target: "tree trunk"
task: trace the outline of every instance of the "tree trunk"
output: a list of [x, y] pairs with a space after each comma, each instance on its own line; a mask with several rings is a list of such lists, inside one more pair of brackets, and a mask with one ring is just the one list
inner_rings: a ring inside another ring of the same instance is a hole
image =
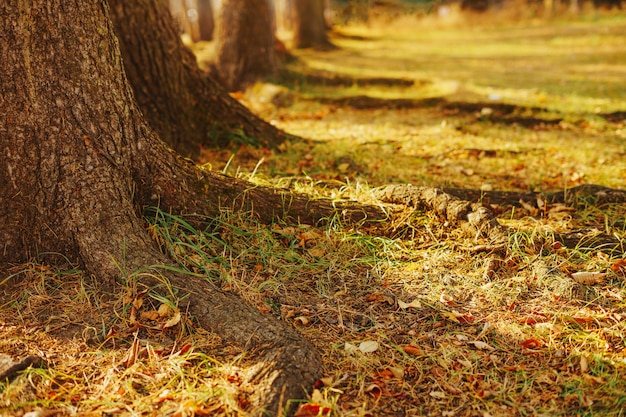
[[270, 12], [269, 0], [223, 0], [220, 9], [215, 40], [216, 60], [215, 64], [217, 77], [228, 90], [233, 91], [240, 89], [253, 82], [274, 72], [276, 66], [275, 57], [275, 41], [273, 17]]
[[182, 43], [166, 2], [146, 0], [125, 1], [121, 0], [110, 0], [111, 14], [122, 55], [124, 67], [138, 103], [144, 115], [159, 137], [184, 156], [197, 157], [201, 147], [225, 146], [234, 141], [241, 141], [248, 145], [275, 147], [289, 136], [255, 116], [250, 111], [228, 95], [213, 79], [199, 69], [194, 55]]
[[[1, 264], [20, 263], [38, 256], [49, 261], [60, 255], [82, 264], [85, 270], [109, 284], [124, 280], [133, 272], [171, 263], [150, 238], [139, 213], [143, 206], [161, 203], [166, 210], [182, 208], [203, 213], [220, 211], [219, 200], [219, 176], [199, 170], [167, 149], [146, 123], [136, 103], [126, 78], [106, 2], [85, 2], [73, 0], [7, 0], [0, 5], [0, 104], [0, 217]], [[188, 312], [203, 326], [218, 333], [227, 341], [258, 350], [260, 357], [246, 379], [259, 387], [252, 399], [254, 415], [266, 410], [274, 414], [290, 399], [301, 398], [319, 376], [321, 360], [312, 345], [285, 323], [264, 315], [234, 296], [220, 292], [208, 281], [171, 272], [161, 272], [189, 303]], [[198, 194], [207, 192], [213, 203], [203, 203]]]
[[327, 32], [327, 26], [324, 13], [325, 9], [325, 0], [292, 0], [293, 22], [293, 30], [294, 34], [293, 43], [294, 48], [306, 48], [327, 49], [334, 48], [328, 39]]
[[214, 18], [212, 5], [210, 0], [197, 0], [198, 23], [199, 27], [199, 32], [200, 40], [209, 41], [213, 39], [214, 23]]

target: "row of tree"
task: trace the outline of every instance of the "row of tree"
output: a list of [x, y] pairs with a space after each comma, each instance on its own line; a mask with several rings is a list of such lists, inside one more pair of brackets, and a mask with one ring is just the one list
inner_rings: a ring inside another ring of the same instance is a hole
[[276, 37], [277, 24], [293, 33], [292, 47], [297, 48], [329, 48], [330, 44], [327, 34], [328, 25], [325, 16], [328, 0], [251, 0], [245, 1], [223, 0], [169, 0], [169, 6], [181, 30], [189, 35], [193, 41], [211, 40], [215, 42], [215, 55], [212, 70], [213, 77], [218, 79], [223, 86], [232, 91], [242, 88], [251, 82], [273, 73], [278, 64], [275, 52], [278, 41]]

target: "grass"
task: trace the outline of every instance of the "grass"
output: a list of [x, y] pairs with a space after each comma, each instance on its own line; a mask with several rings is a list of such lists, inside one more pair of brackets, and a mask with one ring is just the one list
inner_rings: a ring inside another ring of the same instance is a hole
[[[569, 208], [550, 206], [534, 213], [523, 208], [493, 207], [510, 231], [507, 254], [477, 250], [484, 242], [445, 225], [433, 213], [407, 208], [401, 221], [387, 225], [387, 236], [371, 236], [368, 231], [334, 223], [325, 228], [287, 224], [259, 225], [240, 212], [209, 220], [198, 230], [196, 216], [175, 216], [153, 208], [146, 210], [147, 227], [155, 240], [188, 274], [201, 274], [266, 313], [291, 323], [321, 350], [325, 364], [324, 377], [307, 402], [323, 415], [346, 417], [424, 415], [459, 416], [621, 416], [626, 402], [626, 258], [624, 254], [626, 206], [582, 199]], [[251, 108], [290, 133], [306, 136], [312, 140], [286, 143], [280, 153], [246, 147], [206, 152], [211, 167], [258, 182], [288, 187], [317, 196], [373, 202], [372, 188], [392, 182], [502, 190], [556, 191], [588, 182], [625, 189], [626, 177], [624, 121], [609, 121], [603, 114], [625, 109], [626, 91], [618, 85], [626, 67], [623, 49], [626, 20], [618, 15], [569, 21], [518, 23], [512, 26], [455, 24], [447, 27], [405, 20], [402, 27], [344, 27], [334, 41], [341, 49], [329, 52], [300, 51], [293, 72], [306, 75], [270, 86], [259, 84], [242, 95]], [[57, 415], [246, 415], [247, 387], [241, 386], [241, 370], [249, 364], [249, 354], [197, 328], [179, 311], [176, 290], [161, 279], [167, 298], [133, 284], [140, 271], [126, 271], [124, 284], [115, 289], [102, 289], [94, 279], [70, 267], [56, 269], [33, 262], [8, 272], [18, 281], [13, 288], [1, 283], [0, 350], [16, 356], [35, 354], [46, 358], [47, 367], [27, 369], [11, 381], [0, 381], [0, 415], [17, 416], [36, 410]], [[589, 228], [616, 237], [622, 247], [612, 252], [583, 242], [570, 249], [556, 242], [555, 235]], [[304, 76], [322, 70], [331, 75], [412, 79], [415, 83], [408, 87], [359, 84], [323, 85]], [[440, 103], [394, 108], [389, 99], [417, 100], [430, 97], [461, 104], [449, 107]], [[366, 96], [382, 99], [375, 108], [357, 108], [336, 100]], [[577, 282], [571, 275], [578, 272], [605, 272], [603, 279], [591, 285]], [[268, 91], [288, 95], [288, 105], [272, 104]], [[533, 118], [547, 121], [558, 117], [560, 123], [528, 123]], [[508, 113], [502, 103], [521, 106]]]

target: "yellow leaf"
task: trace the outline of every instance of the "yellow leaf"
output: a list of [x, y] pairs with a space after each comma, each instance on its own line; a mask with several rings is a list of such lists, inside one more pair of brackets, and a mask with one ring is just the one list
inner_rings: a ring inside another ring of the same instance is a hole
[[158, 312], [154, 310], [150, 310], [150, 311], [143, 312], [140, 314], [140, 318], [143, 320], [147, 319], [149, 320], [156, 321], [161, 317]]
[[166, 317], [170, 315], [173, 311], [171, 307], [167, 304], [164, 303], [160, 305], [158, 309], [158, 315], [161, 317]]
[[167, 321], [162, 327], [162, 329], [164, 329], [172, 327], [176, 325], [180, 322], [181, 318], [181, 314], [180, 312], [176, 312], [176, 314]]
[[369, 353], [373, 352], [377, 350], [379, 346], [377, 342], [375, 341], [362, 341], [359, 346], [359, 350], [364, 353]]
[[421, 308], [421, 302], [417, 299], [416, 299], [409, 303], [408, 304], [399, 299], [398, 301], [398, 305], [401, 309], [405, 310], [409, 308], [412, 308], [417, 309]]

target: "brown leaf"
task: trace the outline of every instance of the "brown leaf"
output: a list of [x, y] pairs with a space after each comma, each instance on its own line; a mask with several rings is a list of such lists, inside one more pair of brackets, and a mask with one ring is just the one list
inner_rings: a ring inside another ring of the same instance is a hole
[[527, 349], [535, 349], [539, 348], [543, 346], [543, 344], [540, 340], [534, 339], [528, 339], [520, 343], [521, 346]]
[[423, 354], [423, 350], [419, 347], [412, 345], [404, 345], [406, 346], [402, 346], [402, 349], [405, 353], [416, 356], [421, 355]]
[[157, 320], [161, 317], [158, 311], [154, 310], [149, 310], [151, 311], [146, 311], [141, 313], [140, 315], [140, 319], [144, 320], [146, 319], [154, 321], [159, 321]]
[[135, 332], [134, 340], [127, 352], [123, 360], [123, 365], [127, 368], [133, 365], [136, 361], [139, 355], [140, 349], [140, 342]]
[[365, 299], [365, 301], [370, 302], [385, 302], [389, 304], [389, 305], [393, 305], [394, 304], [394, 300], [390, 297], [382, 294], [377, 293], [373, 293], [368, 295]]
[[331, 408], [316, 404], [306, 403], [308, 404], [302, 404], [298, 409], [294, 415], [294, 417], [309, 417], [326, 416], [330, 414]]

